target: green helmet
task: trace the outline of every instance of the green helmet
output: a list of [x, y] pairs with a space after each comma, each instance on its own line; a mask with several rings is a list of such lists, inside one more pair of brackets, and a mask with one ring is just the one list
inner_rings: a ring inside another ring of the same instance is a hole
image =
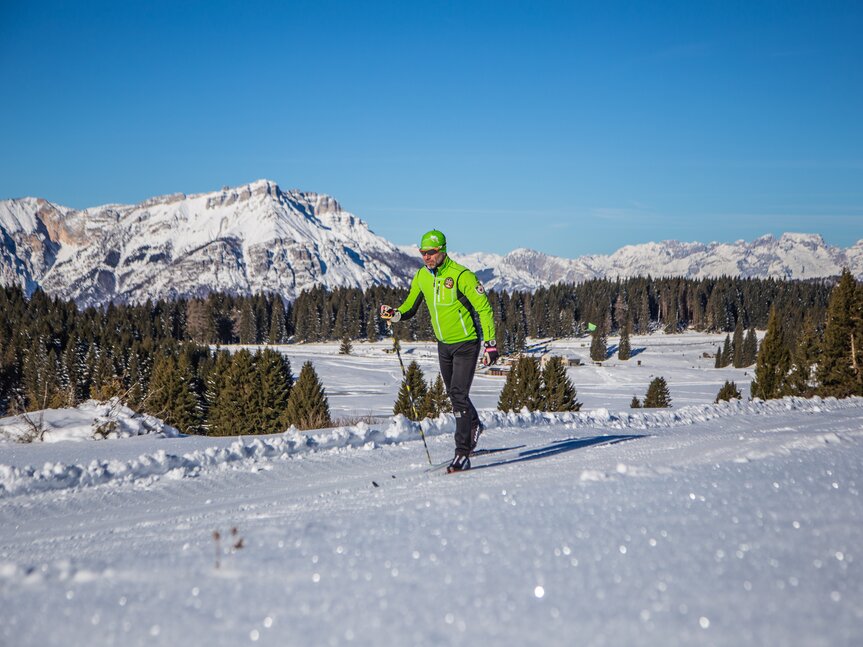
[[419, 247], [422, 250], [435, 248], [446, 252], [446, 237], [440, 230], [432, 230], [423, 234]]

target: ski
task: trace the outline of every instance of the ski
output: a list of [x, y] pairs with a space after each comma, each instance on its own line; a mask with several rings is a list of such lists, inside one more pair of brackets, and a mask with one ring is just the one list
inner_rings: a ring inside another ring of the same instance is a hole
[[[474, 450], [470, 455], [471, 459], [478, 457], [520, 449], [525, 447], [525, 444], [515, 446], [483, 449]], [[450, 459], [441, 463], [435, 464], [425, 470], [427, 472], [435, 472], [446, 468], [450, 463]]]

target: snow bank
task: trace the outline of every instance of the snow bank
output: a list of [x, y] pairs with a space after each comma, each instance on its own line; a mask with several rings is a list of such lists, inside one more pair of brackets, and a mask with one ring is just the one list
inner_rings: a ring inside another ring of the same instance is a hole
[[771, 415], [792, 411], [816, 414], [820, 412], [851, 408], [863, 408], [863, 398], [836, 399], [815, 397], [810, 399], [795, 397], [787, 397], [782, 399], [765, 401], [758, 399], [746, 402], [737, 400], [715, 404], [692, 405], [678, 409], [633, 409], [629, 411], [611, 412], [604, 408], [581, 412], [564, 413], [532, 412], [506, 413], [495, 411], [481, 413], [481, 417], [486, 428], [501, 427], [530, 427], [543, 424], [563, 424], [570, 428], [645, 429], [690, 425], [715, 419], [745, 415]]
[[152, 416], [137, 413], [119, 403], [116, 398], [106, 402], [88, 400], [75, 408], [49, 409], [0, 419], [0, 441], [29, 442], [41, 441], [45, 442], [74, 441], [124, 438], [148, 434], [155, 434], [165, 437], [176, 437], [180, 434], [175, 428]]
[[[427, 437], [454, 432], [454, 417], [449, 413], [436, 419], [415, 423], [400, 415], [394, 416], [386, 426], [373, 426], [363, 423], [353, 426], [304, 432], [292, 428], [282, 435], [237, 440], [227, 446], [206, 448], [181, 455], [169, 454], [163, 450], [142, 455], [132, 460], [95, 460], [86, 465], [48, 462], [41, 467], [0, 465], [0, 497], [108, 484], [137, 482], [161, 478], [184, 478], [197, 476], [201, 471], [234, 464], [284, 459], [312, 452], [352, 449], [368, 449], [418, 439], [420, 426]], [[678, 410], [637, 411], [612, 413], [605, 409], [568, 413], [524, 412], [518, 413], [482, 412], [481, 417], [486, 428], [529, 428], [545, 425], [562, 426], [568, 429], [625, 429], [640, 430], [668, 428], [732, 416], [751, 415], [771, 415], [792, 411], [816, 414], [822, 411], [863, 408], [863, 398], [835, 399], [785, 398], [781, 400], [741, 402], [737, 401], [688, 407]], [[126, 417], [120, 417], [124, 425], [129, 425]]]

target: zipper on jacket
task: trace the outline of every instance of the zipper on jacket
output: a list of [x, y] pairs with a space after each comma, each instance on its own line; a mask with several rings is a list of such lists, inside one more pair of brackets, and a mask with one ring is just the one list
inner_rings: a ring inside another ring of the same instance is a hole
[[434, 319], [437, 325], [437, 335], [439, 340], [443, 341], [443, 336], [439, 318], [438, 304], [439, 302], [439, 283], [436, 274], [433, 278], [434, 293], [433, 297], [434, 307]]

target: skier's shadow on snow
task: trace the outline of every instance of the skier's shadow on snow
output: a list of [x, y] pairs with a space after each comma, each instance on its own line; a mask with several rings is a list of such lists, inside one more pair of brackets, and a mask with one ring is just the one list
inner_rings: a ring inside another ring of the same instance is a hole
[[595, 445], [610, 445], [646, 437], [648, 434], [628, 434], [626, 435], [598, 436], [583, 438], [572, 438], [553, 442], [541, 447], [526, 450], [519, 453], [517, 457], [474, 466], [471, 470], [476, 470], [541, 459]]

